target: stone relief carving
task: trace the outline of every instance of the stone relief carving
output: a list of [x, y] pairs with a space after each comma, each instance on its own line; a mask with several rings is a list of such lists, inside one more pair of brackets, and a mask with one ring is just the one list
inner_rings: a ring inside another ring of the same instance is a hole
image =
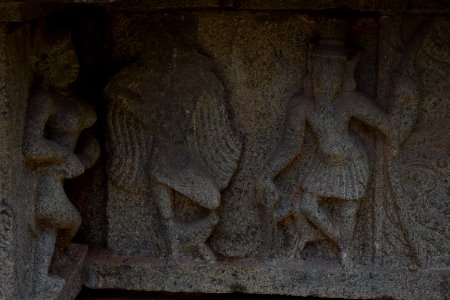
[[[425, 55], [438, 57], [438, 61], [445, 61], [446, 50], [436, 52], [447, 39], [438, 25], [424, 22], [404, 48], [396, 53], [397, 62], [393, 64], [388, 77], [388, 93], [384, 108], [377, 104], [378, 100], [357, 89], [356, 69], [360, 61], [360, 54], [352, 51], [343, 41], [344, 29], [331, 29], [310, 52], [306, 77], [303, 83], [303, 93], [295, 96], [289, 101], [284, 136], [260, 171], [256, 194], [268, 217], [264, 226], [270, 227], [267, 246], [273, 249], [262, 249], [274, 258], [284, 258], [286, 254], [276, 251], [279, 236], [278, 225], [288, 219], [295, 219], [297, 235], [295, 243], [288, 256], [297, 260], [307, 245], [327, 240], [326, 248], [336, 248], [342, 264], [349, 267], [360, 261], [355, 252], [355, 228], [362, 203], [373, 197], [372, 184], [374, 160], [382, 164], [383, 188], [391, 194], [383, 200], [389, 203], [384, 222], [390, 218], [395, 221], [403, 242], [397, 245], [415, 265], [422, 266], [426, 257], [412, 217], [408, 207], [414, 202], [402, 203], [397, 199], [407, 199], [406, 193], [410, 193], [412, 176], [402, 179], [406, 149], [413, 146], [408, 146], [418, 133], [416, 128], [420, 122], [421, 107], [426, 98], [425, 79], [429, 75], [427, 59], [417, 57]], [[223, 101], [223, 87], [211, 70], [210, 60], [191, 50], [173, 48], [170, 58], [143, 56], [135, 62], [122, 69], [109, 83], [105, 91], [110, 103], [108, 117], [110, 198], [121, 205], [136, 194], [154, 202], [159, 213], [169, 254], [173, 259], [185, 256], [214, 260], [214, 254], [205, 243], [216, 225], [220, 202], [220, 191], [226, 188], [238, 164], [242, 145], [232, 132]], [[275, 179], [298, 158], [304, 156], [308, 166], [293, 183], [295, 187], [291, 194], [281, 191]], [[207, 211], [197, 210], [188, 222], [182, 221], [179, 215], [192, 213], [176, 204], [179, 197], [184, 197]], [[434, 232], [442, 260], [446, 244], [442, 244], [442, 235], [445, 231], [446, 218], [440, 218], [442, 228]], [[304, 140], [308, 133], [316, 140], [317, 152], [306, 158]], [[367, 139], [373, 144], [381, 144], [381, 156], [368, 149]], [[354, 122], [370, 129], [373, 134], [362, 137]], [[128, 192], [127, 196], [116, 196], [114, 187]], [[438, 207], [445, 214], [446, 201]], [[372, 248], [384, 242], [376, 240]], [[438, 163], [445, 165], [445, 158]]]
[[[348, 59], [343, 46], [339, 41], [321, 40], [319, 45], [313, 51], [311, 56], [303, 94], [296, 96], [290, 100], [287, 124], [283, 140], [261, 172], [259, 187], [260, 200], [269, 210], [274, 209], [273, 216], [277, 221], [292, 215], [302, 215], [322, 233], [340, 248], [342, 264], [351, 264], [350, 252], [358, 205], [366, 191], [369, 179], [369, 167], [367, 153], [363, 146], [349, 130], [349, 120], [355, 118], [381, 131], [387, 138], [388, 143], [393, 143], [391, 120], [390, 115], [378, 106], [367, 96], [357, 91], [354, 75], [357, 58]], [[310, 126], [318, 141], [319, 154], [315, 158], [311, 170], [300, 184], [300, 196], [281, 195], [271, 179], [277, 175], [297, 156], [301, 154], [306, 122]], [[336, 206], [340, 206], [339, 225], [332, 221], [320, 204], [322, 198], [336, 198]], [[311, 236], [307, 234], [303, 234], [294, 253], [301, 252]]]
[[53, 29], [41, 23], [36, 33], [36, 40], [32, 59], [37, 80], [30, 94], [26, 126], [24, 135], [23, 152], [26, 163], [35, 171], [37, 176], [35, 206], [36, 232], [37, 236], [33, 272], [33, 283], [32, 292], [36, 295], [44, 294], [48, 295], [58, 293], [64, 285], [64, 280], [60, 277], [48, 275], [49, 269], [57, 240], [57, 236], [61, 234], [61, 245], [67, 246], [76, 233], [81, 223], [81, 218], [76, 209], [67, 196], [63, 186], [65, 179], [77, 177], [94, 164], [100, 155], [100, 146], [93, 134], [88, 132], [80, 141], [80, 136], [82, 131], [92, 126], [96, 120], [96, 114], [93, 107], [81, 100], [75, 93], [72, 86], [78, 75], [79, 67], [77, 55], [73, 47], [70, 33]]
[[[450, 86], [449, 75], [450, 54], [448, 50], [450, 45], [449, 22], [443, 18], [433, 21], [426, 20], [415, 33], [412, 42], [407, 43], [407, 50], [398, 67], [403, 76], [415, 79], [420, 89], [420, 97], [413, 97], [411, 86], [406, 84], [401, 85], [394, 81], [393, 104], [393, 112], [397, 115], [396, 124], [398, 142], [401, 146], [397, 155], [393, 156], [388, 153], [385, 159], [388, 163], [385, 176], [390, 178], [390, 183], [387, 187], [389, 199], [393, 202], [393, 211], [396, 215], [386, 217], [386, 226], [397, 226], [402, 230], [408, 253], [415, 265], [423, 268], [432, 266], [441, 268], [449, 266], [448, 254], [450, 250], [450, 215], [449, 180], [449, 132], [446, 126], [450, 115], [447, 90]], [[385, 244], [384, 252], [390, 251], [387, 245], [393, 245], [391, 251], [400, 252], [403, 245], [386, 239], [381, 242]]]
[[[138, 61], [122, 69], [109, 83], [105, 90], [110, 102], [108, 117], [109, 149], [109, 162], [108, 175], [113, 185], [133, 193], [148, 195], [148, 201], [154, 201], [159, 212], [170, 257], [174, 259], [187, 256], [211, 261], [215, 261], [215, 253], [205, 244], [218, 222], [218, 209], [220, 205], [221, 191], [226, 187], [238, 166], [242, 144], [240, 139], [233, 131], [229, 122], [224, 99], [224, 88], [212, 69], [209, 59], [193, 50], [175, 48], [169, 58], [156, 60], [145, 56]], [[177, 218], [178, 211], [175, 207], [176, 193], [192, 202], [203, 211], [184, 221]]]
[[[342, 43], [334, 40], [321, 40], [319, 45], [313, 50], [304, 84], [304, 93], [292, 98], [288, 107], [287, 122], [284, 137], [261, 171], [257, 189], [259, 199], [272, 218], [272, 244], [277, 244], [277, 223], [289, 217], [294, 217], [299, 228], [297, 242], [291, 256], [299, 256], [306, 245], [325, 238], [333, 242], [339, 249], [342, 264], [352, 266], [353, 233], [360, 202], [364, 200], [371, 176], [368, 153], [354, 132], [350, 131], [349, 122], [356, 119], [376, 129], [384, 135], [384, 157], [374, 159], [383, 159], [385, 187], [389, 195], [382, 201], [388, 201], [391, 209], [384, 220], [399, 229], [405, 242], [389, 244], [402, 248], [395, 251], [405, 251], [414, 265], [422, 267], [429, 263], [431, 251], [441, 266], [448, 264], [442, 253], [448, 252], [448, 197], [441, 193], [448, 190], [448, 144], [448, 132], [441, 127], [448, 115], [447, 110], [433, 112], [430, 106], [446, 96], [440, 92], [448, 88], [448, 81], [444, 74], [446, 68], [444, 62], [448, 62], [448, 52], [446, 46], [450, 40], [443, 29], [448, 23], [440, 21], [431, 25], [427, 21], [419, 27], [391, 71], [388, 99], [389, 112], [381, 108], [369, 97], [357, 91], [354, 75], [357, 58], [350, 59], [346, 56]], [[272, 180], [298, 157], [302, 155], [305, 132], [309, 127], [317, 141], [318, 152], [309, 163], [308, 171], [300, 178], [296, 189], [290, 194], [283, 194]], [[331, 201], [332, 210], [337, 210], [337, 217], [332, 218], [328, 207], [324, 205], [324, 200]], [[442, 124], [435, 128], [436, 135], [425, 134], [435, 124]]]
[[[110, 49], [98, 49], [90, 43], [78, 58], [68, 32], [39, 24], [31, 60], [36, 81], [29, 94], [23, 145], [16, 143], [22, 150], [26, 178], [35, 184], [26, 190], [34, 192], [34, 199], [27, 199], [35, 212], [35, 224], [28, 227], [16, 220], [17, 207], [0, 201], [0, 258], [7, 262], [0, 269], [0, 299], [12, 290], [4, 282], [4, 270], [32, 269], [32, 299], [74, 298], [83, 272], [83, 283], [87, 288], [220, 293], [239, 292], [328, 297], [377, 298], [381, 297], [446, 299], [448, 292], [448, 274], [450, 246], [450, 164], [449, 104], [450, 24], [447, 18], [434, 19], [360, 16], [363, 21], [297, 13], [206, 12], [198, 11], [167, 17], [173, 12], [145, 14], [115, 13], [116, 26], [102, 24], [106, 39], [114, 40]], [[65, 180], [77, 177], [95, 164], [100, 154], [100, 145], [90, 130], [97, 118], [94, 109], [76, 91], [93, 76], [79, 76], [79, 59], [85, 70], [102, 69], [94, 74], [104, 76], [88, 87], [105, 93], [105, 106], [98, 111], [105, 132], [107, 155], [96, 170], [64, 189]], [[57, 246], [68, 246], [80, 226], [81, 218], [71, 199], [85, 217], [103, 217], [78, 235], [96, 247], [85, 262], [87, 246], [71, 245], [61, 254]], [[25, 257], [12, 267], [12, 244], [33, 238], [33, 267]], [[77, 45], [102, 35], [99, 30], [94, 34], [86, 33], [98, 24], [87, 21], [77, 35]], [[379, 39], [367, 42], [367, 32], [379, 34]], [[79, 192], [78, 188], [91, 179], [93, 183]], [[17, 226], [31, 235], [21, 238]], [[105, 54], [105, 61], [97, 62], [95, 56]], [[68, 281], [77, 283], [68, 288], [62, 276]], [[234, 130], [238, 125], [246, 140]], [[93, 210], [88, 204], [100, 199]], [[95, 242], [89, 240], [95, 230]], [[192, 43], [194, 48], [180, 47]]]

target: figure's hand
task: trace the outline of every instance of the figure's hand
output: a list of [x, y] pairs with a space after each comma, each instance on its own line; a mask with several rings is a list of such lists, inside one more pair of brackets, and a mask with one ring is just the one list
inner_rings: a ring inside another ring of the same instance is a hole
[[63, 170], [66, 174], [66, 178], [74, 178], [84, 173], [85, 169], [85, 168], [81, 160], [80, 160], [76, 154], [72, 153], [66, 157], [66, 161], [63, 165]]
[[278, 189], [271, 178], [267, 176], [262, 176], [258, 181], [256, 186], [257, 200], [258, 202], [271, 210], [273, 210], [276, 205], [280, 202], [280, 195]]
[[100, 145], [98, 141], [94, 136], [95, 135], [90, 134], [81, 143], [81, 153], [78, 153], [78, 156], [80, 160], [81, 160], [83, 164], [85, 169], [89, 169], [90, 168], [96, 163], [99, 158], [101, 153], [101, 149]]

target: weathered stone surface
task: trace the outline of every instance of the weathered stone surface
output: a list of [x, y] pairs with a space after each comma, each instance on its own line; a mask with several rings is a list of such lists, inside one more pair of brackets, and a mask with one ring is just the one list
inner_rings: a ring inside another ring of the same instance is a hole
[[78, 59], [71, 40], [70, 32], [65, 32], [51, 24], [44, 23], [38, 25], [31, 53], [31, 61], [35, 75], [36, 85], [31, 89], [27, 115], [27, 122], [24, 132], [23, 151], [25, 163], [36, 173], [35, 233], [37, 237], [33, 266], [31, 297], [38, 299], [48, 299], [58, 297], [62, 293], [68, 297], [75, 292], [64, 292], [65, 286], [72, 284], [57, 276], [49, 276], [48, 273], [59, 235], [61, 246], [68, 246], [81, 225], [81, 217], [67, 196], [63, 186], [65, 180], [76, 177], [95, 164], [100, 154], [100, 146], [94, 135], [86, 130], [91, 127], [96, 120], [96, 114], [92, 106], [82, 101], [78, 95], [74, 93], [71, 86], [78, 76], [79, 68]]
[[[180, 128], [190, 128], [166, 99], [164, 109], [155, 106], [158, 96], [162, 99], [195, 94], [168, 90], [158, 80], [164, 78], [169, 81], [185, 74], [177, 56], [185, 46], [193, 43], [214, 60], [217, 73], [227, 91], [232, 120], [244, 139], [243, 153], [236, 173], [220, 200], [218, 224], [206, 239], [218, 260], [252, 259], [277, 265], [279, 259], [290, 259], [292, 263], [316, 261], [340, 263], [364, 285], [367, 271], [382, 265], [384, 271], [405, 268], [396, 275], [410, 274], [408, 268], [418, 268], [445, 275], [440, 283], [445, 284], [448, 273], [448, 225], [445, 171], [431, 180], [443, 184], [431, 194], [414, 192], [407, 186], [419, 186], [405, 181], [415, 179], [417, 165], [408, 166], [409, 151], [416, 151], [413, 140], [427, 141], [419, 137], [425, 119], [437, 112], [422, 110], [427, 93], [425, 81], [438, 76], [428, 56], [435, 55], [444, 65], [448, 60], [446, 46], [435, 47], [449, 42], [444, 29], [449, 27], [448, 20], [392, 17], [376, 20], [367, 16], [351, 21], [326, 17], [312, 18], [296, 14], [265, 13], [201, 13], [183, 14], [178, 21], [185, 26], [177, 43], [163, 44], [171, 59], [152, 62], [144, 46], [160, 37], [127, 25], [131, 23], [128, 15], [114, 14], [113, 36], [117, 37], [111, 47], [112, 57], [118, 61], [126, 61], [125, 53], [146, 59], [147, 68], [126, 67], [109, 83], [124, 88], [114, 92], [107, 87], [107, 95], [113, 94], [126, 104], [126, 109], [143, 120], [146, 127], [172, 137], [172, 141], [184, 141], [168, 131], [173, 121]], [[154, 206], [146, 200], [162, 192], [155, 190], [144, 191], [147, 184], [141, 181], [140, 170], [115, 172], [109, 168], [110, 188], [108, 215], [111, 220], [108, 243], [109, 249], [117, 253], [168, 259], [173, 268], [158, 275], [166, 279], [174, 269], [193, 258], [207, 258], [203, 256], [172, 256], [171, 242], [178, 234], [153, 219], [166, 220], [160, 203]], [[166, 151], [152, 155], [150, 163], [136, 163], [134, 158], [127, 160], [110, 152], [111, 165], [136, 166], [159, 169], [162, 163], [168, 167], [174, 156]], [[123, 272], [130, 265], [116, 271], [126, 283], [122, 286], [116, 281], [88, 281], [89, 287], [110, 288], [132, 286]], [[398, 297], [407, 286], [397, 284], [398, 292], [383, 289], [384, 283], [378, 282], [379, 294], [357, 293], [348, 297], [380, 297], [384, 295]], [[174, 206], [178, 209], [175, 217], [187, 228], [201, 221], [185, 218], [186, 206]], [[423, 150], [442, 163], [439, 168], [446, 168], [446, 152], [435, 152], [431, 143]], [[133, 21], [138, 28], [149, 26], [155, 22], [143, 16]], [[123, 153], [154, 153], [148, 147], [140, 146], [136, 149], [122, 150]], [[398, 40], [397, 34], [402, 36], [399, 46], [391, 50], [382, 47]], [[167, 288], [166, 283], [158, 283], [162, 290], [182, 291], [186, 288]], [[383, 43], [377, 44], [370, 35], [384, 36]], [[141, 79], [151, 69], [156, 80]], [[142, 143], [120, 142], [113, 136], [117, 145], [143, 145]], [[123, 135], [132, 140], [134, 136], [121, 125]], [[315, 268], [304, 267], [305, 274], [317, 274]], [[442, 113], [443, 105], [440, 124], [447, 123], [448, 112]], [[109, 134], [118, 135], [120, 125], [108, 125], [115, 130]], [[169, 72], [157, 65], [162, 62], [175, 75], [165, 75]], [[193, 289], [208, 292], [215, 290], [193, 285]], [[160, 117], [158, 112], [168, 108], [171, 114]], [[284, 293], [275, 286], [265, 293]], [[317, 35], [321, 35], [317, 46], [309, 46]], [[156, 289], [145, 284], [131, 289]], [[175, 161], [181, 173], [184, 161]], [[135, 174], [131, 183], [119, 184], [130, 179], [129, 174]], [[399, 22], [397, 26], [386, 26], [387, 22]], [[448, 133], [442, 132], [438, 135], [445, 140]], [[321, 295], [343, 297], [342, 293]], [[110, 120], [119, 124], [120, 115]], [[166, 20], [178, 20], [175, 13]], [[389, 59], [387, 67], [380, 54]], [[150, 261], [143, 269], [155, 267]], [[214, 266], [205, 265], [205, 270], [214, 270]], [[311, 296], [309, 292], [292, 294]], [[198, 39], [190, 40], [194, 31]], [[164, 250], [164, 239], [170, 248]], [[438, 293], [432, 297], [440, 298], [444, 294]], [[440, 215], [429, 223], [436, 212]], [[414, 205], [422, 205], [420, 213]], [[224, 281], [229, 277], [216, 275]], [[228, 271], [229, 264], [220, 267]], [[209, 86], [204, 79], [203, 89]], [[125, 36], [131, 44], [120, 38]], [[190, 187], [195, 190], [195, 180]]]
[[[3, 134], [1, 141], [2, 164], [1, 165], [1, 179], [0, 226], [0, 259], [2, 262], [0, 269], [0, 278], [2, 279], [0, 285], [0, 299], [11, 298], [15, 291], [14, 262], [14, 257], [13, 257], [15, 237], [14, 230], [14, 216], [10, 204], [6, 202], [10, 189], [8, 180], [6, 180], [9, 174], [5, 159], [9, 152], [9, 145], [5, 135]], [[6, 28], [2, 26], [0, 29], [0, 42], [2, 51], [0, 51], [0, 101], [2, 118], [0, 121], [2, 133], [6, 133], [8, 128], [8, 102], [6, 90], [7, 79], [6, 44], [5, 32]]]
[[14, 294], [15, 290], [14, 265], [13, 245], [14, 241], [14, 222], [11, 208], [3, 203], [2, 204], [0, 210], [0, 214], [1, 218], [0, 223], [0, 236], [1, 240], [0, 249], [0, 258], [2, 262], [2, 267], [0, 270], [0, 275], [2, 279], [2, 283], [0, 286], [0, 295], [1, 299], [8, 298], [12, 298]]
[[[238, 165], [241, 153], [241, 142], [230, 126], [227, 117], [224, 99], [224, 88], [213, 72], [211, 62], [203, 55], [189, 49], [185, 50], [181, 48], [168, 48], [167, 52], [154, 58], [143, 55], [142, 59], [121, 70], [106, 87], [106, 94], [111, 103], [107, 118], [108, 126], [110, 163], [108, 167], [109, 185], [109, 202], [108, 213], [110, 217], [109, 244], [114, 250], [130, 252], [152, 251], [151, 255], [157, 255], [163, 250], [166, 254], [175, 258], [185, 255], [199, 256], [208, 260], [215, 260], [215, 256], [205, 243], [218, 223], [217, 211], [221, 200], [220, 192], [226, 188]], [[160, 228], [164, 233], [162, 238], [167, 244], [167, 249], [161, 249], [156, 241], [146, 247], [138, 244], [135, 250], [129, 245], [120, 243], [133, 235], [140, 241], [144, 235], [153, 240], [158, 237], [158, 232], [150, 233], [145, 228], [138, 234], [134, 226], [148, 226], [153, 223], [154, 230], [159, 222]], [[148, 207], [149, 196], [156, 207], [151, 210], [159, 213], [154, 216], [160, 222], [150, 220], [149, 209], [143, 219], [137, 219], [137, 214], [130, 215], [131, 219], [123, 219], [124, 215], [137, 209], [137, 201]], [[143, 85], [146, 81], [152, 85]], [[116, 248], [117, 243], [123, 245]], [[129, 205], [123, 206], [124, 201]], [[133, 203], [134, 209], [129, 204]]]
[[[1, 289], [2, 299], [53, 299], [58, 297], [60, 291], [66, 294], [63, 299], [75, 297], [82, 285], [76, 283], [76, 275], [68, 276], [69, 282], [55, 276], [47, 276], [55, 247], [57, 230], [76, 229], [61, 235], [60, 245], [66, 245], [77, 231], [77, 214], [65, 195], [63, 188], [63, 181], [65, 177], [75, 176], [79, 170], [70, 166], [64, 164], [64, 159], [77, 148], [78, 160], [83, 161], [83, 170], [94, 163], [99, 154], [98, 143], [84, 143], [88, 150], [83, 152], [83, 145], [78, 142], [78, 135], [82, 129], [90, 126], [95, 120], [95, 114], [92, 109], [90, 114], [83, 111], [79, 120], [90, 120], [83, 123], [67, 116], [74, 112], [73, 105], [54, 102], [57, 90], [65, 88], [64, 84], [69, 84], [79, 68], [74, 68], [72, 58], [78, 63], [73, 48], [69, 49], [73, 55], [69, 58], [63, 55], [70, 45], [70, 32], [65, 33], [66, 38], [54, 33], [48, 34], [49, 27], [45, 21], [31, 26], [23, 24], [2, 27], [2, 83], [2, 140], [3, 146], [1, 167], [5, 174], [2, 177], [1, 225], [2, 247], [2, 272]], [[82, 264], [80, 262], [76, 271], [79, 277]], [[75, 216], [75, 221], [71, 222], [71, 216]], [[69, 129], [77, 127], [75, 131]]]
[[[339, 0], [335, 1], [321, 0], [316, 1], [300, 0], [244, 0], [240, 1], [232, 0], [181, 0], [167, 1], [149, 0], [145, 1], [137, 0], [116, 0], [111, 3], [110, 7], [117, 8], [130, 11], [135, 10], [139, 11], [146, 10], [171, 9], [203, 9], [212, 8], [242, 10], [286, 10], [317, 11], [335, 10], [346, 11], [371, 12], [388, 14], [397, 13], [448, 13], [450, 8], [446, 1], [438, 0], [426, 1], [426, 2], [418, 0], [413, 1], [399, 0], [395, 1], [391, 0]], [[103, 2], [100, 0], [92, 0], [92, 2]], [[78, 2], [76, 0], [71, 2]]]
[[350, 12], [350, 11], [366, 13], [398, 14], [405, 13], [416, 13], [437, 14], [450, 13], [450, 8], [447, 2], [442, 0], [433, 0], [425, 1], [417, 0], [413, 1], [407, 0], [388, 1], [384, 0], [344, 0], [334, 1], [322, 0], [318, 1], [296, 0], [246, 0], [242, 1], [230, 0], [174, 0], [170, 1], [150, 0], [35, 0], [0, 0], [0, 21], [5, 22], [19, 22], [28, 21], [40, 17], [78, 5], [85, 5], [87, 4], [129, 11], [148, 11], [172, 9], [209, 9], [213, 8], [220, 9], [247, 10], [280, 10], [287, 11], [291, 10], [310, 11], [319, 11], [334, 10]]
[[32, 255], [32, 248], [33, 242], [29, 226], [30, 219], [33, 209], [25, 199], [30, 199], [30, 178], [26, 168], [23, 163], [21, 152], [22, 135], [24, 126], [24, 113], [26, 109], [26, 101], [29, 85], [31, 81], [30, 70], [26, 64], [22, 64], [26, 59], [26, 31], [24, 27], [20, 27], [11, 29], [6, 26], [1, 26], [0, 41], [0, 111], [1, 140], [0, 163], [1, 177], [0, 181], [1, 191], [0, 205], [1, 209], [0, 240], [0, 250], [2, 262], [0, 266], [1, 281], [0, 282], [0, 299], [18, 299], [25, 298], [25, 292], [28, 288], [30, 279], [29, 260]]
[[271, 294], [353, 299], [375, 299], [387, 297], [397, 299], [445, 299], [448, 295], [448, 271], [390, 269], [363, 267], [349, 270], [336, 263], [317, 261], [312, 262], [298, 261], [294, 262], [285, 260], [266, 262], [252, 260], [235, 262], [221, 262], [213, 264], [188, 261], [172, 264], [165, 261], [157, 261], [143, 257], [130, 257], [116, 256], [105, 253], [97, 253], [92, 256], [93, 261], [85, 270], [86, 286], [92, 288], [108, 288], [134, 290], [204, 293], [232, 293]]
[[50, 2], [44, 3], [37, 1], [0, 1], [0, 22], [20, 22], [29, 21], [35, 18], [41, 17], [57, 11], [60, 11], [64, 9], [64, 5], [60, 3]]
[[0, 174], [0, 299], [74, 299], [81, 288], [147, 291], [225, 293], [229, 292], [346, 298], [447, 299], [449, 292], [450, 260], [450, 137], [448, 127], [450, 119], [450, 7], [442, 1], [209, 1], [103, 1], [0, 1], [0, 20]]
[[81, 289], [82, 283], [82, 269], [88, 250], [88, 246], [77, 244], [71, 244], [66, 250], [56, 254], [54, 258], [55, 263], [52, 266], [51, 273], [60, 278], [64, 279], [65, 283], [62, 289], [56, 293], [53, 291], [44, 291], [40, 295], [31, 296], [33, 300], [50, 299], [64, 300], [65, 299], [75, 299]]

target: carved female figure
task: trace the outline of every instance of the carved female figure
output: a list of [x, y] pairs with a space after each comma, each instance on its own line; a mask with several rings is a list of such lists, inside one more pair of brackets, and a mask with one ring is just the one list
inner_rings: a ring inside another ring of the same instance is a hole
[[[299, 211], [292, 211], [284, 202], [274, 213], [275, 218], [280, 219], [292, 214], [300, 213], [313, 224], [328, 238], [338, 246], [341, 252], [341, 260], [345, 265], [351, 261], [349, 254], [359, 200], [365, 195], [369, 178], [369, 167], [367, 153], [360, 141], [349, 130], [349, 122], [353, 117], [377, 129], [389, 138], [390, 115], [371, 101], [369, 97], [355, 90], [354, 71], [357, 59], [349, 60], [339, 42], [330, 40], [322, 40], [312, 55], [305, 86], [304, 94], [293, 97], [290, 102], [286, 129], [283, 141], [274, 152], [262, 171], [259, 185], [262, 202], [273, 209], [280, 200], [280, 194], [271, 179], [279, 173], [297, 156], [301, 153], [306, 123], [309, 124], [317, 139], [319, 152], [317, 159], [313, 163], [312, 170], [301, 184], [303, 192], [299, 205]], [[339, 229], [320, 205], [320, 200], [325, 197], [339, 199], [341, 225]], [[301, 251], [307, 241], [303, 239], [298, 246]]]
[[[99, 157], [100, 149], [98, 142], [92, 135], [87, 137], [85, 141], [77, 146], [81, 131], [92, 126], [96, 119], [95, 111], [91, 106], [80, 101], [74, 94], [71, 86], [78, 76], [79, 66], [77, 56], [72, 45], [70, 33], [44, 32], [42, 27], [37, 34], [33, 60], [36, 75], [41, 83], [32, 89], [30, 96], [23, 148], [24, 155], [26, 162], [34, 167], [39, 176], [36, 188], [36, 208], [35, 212], [38, 234], [35, 257], [33, 285], [33, 292], [37, 293], [57, 291], [64, 285], [63, 279], [48, 277], [48, 271], [55, 246], [58, 230], [63, 230], [63, 244], [68, 244], [76, 233], [82, 220], [76, 209], [70, 201], [65, 193], [63, 185], [65, 179], [77, 177], [93, 165]], [[81, 150], [78, 154], [74, 152], [76, 147]]]

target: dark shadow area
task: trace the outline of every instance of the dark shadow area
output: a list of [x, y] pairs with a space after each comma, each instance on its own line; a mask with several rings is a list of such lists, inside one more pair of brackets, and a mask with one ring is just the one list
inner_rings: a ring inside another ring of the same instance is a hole
[[[266, 295], [254, 295], [238, 293], [222, 294], [207, 294], [185, 293], [174, 293], [152, 292], [141, 292], [117, 290], [93, 290], [84, 288], [81, 292], [77, 299], [80, 300], [98, 300], [102, 299], [107, 300], [122, 300], [135, 299], [158, 300], [232, 300], [268, 300], [309, 299], [321, 299], [314, 297], [298, 297], [288, 296]], [[336, 300], [341, 298], [332, 298]]]

